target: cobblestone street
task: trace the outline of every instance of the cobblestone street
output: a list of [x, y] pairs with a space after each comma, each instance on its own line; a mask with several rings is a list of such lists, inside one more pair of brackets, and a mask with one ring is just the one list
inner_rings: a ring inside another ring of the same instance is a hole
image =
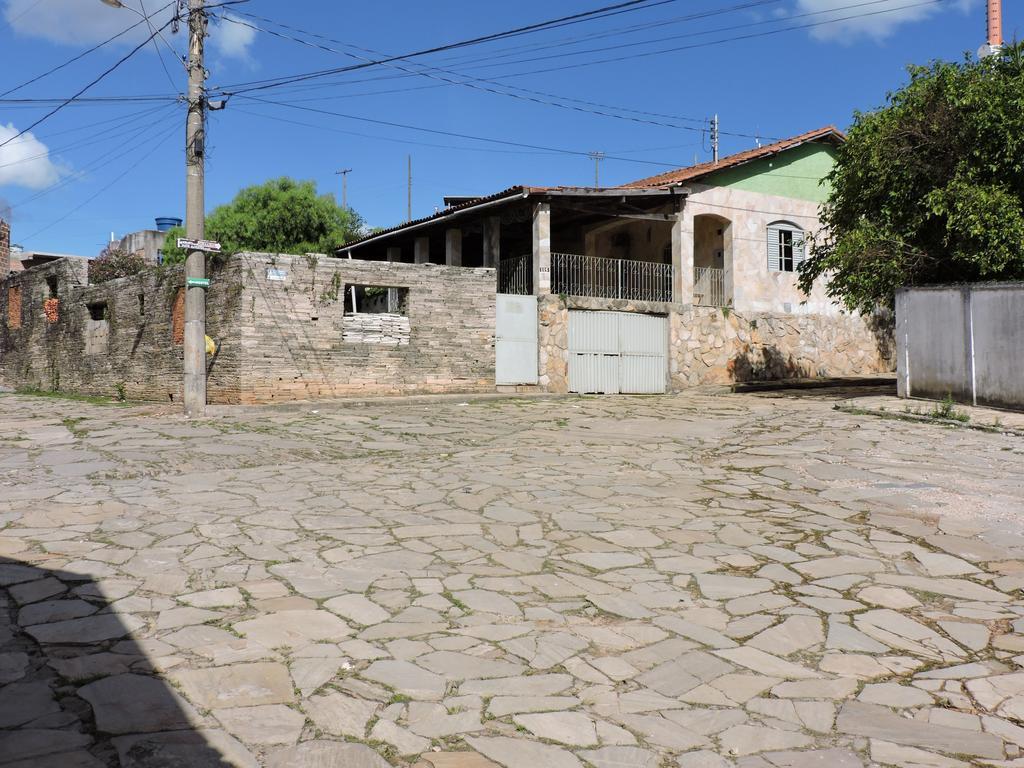
[[0, 395], [0, 765], [27, 768], [266, 766], [276, 768], [721, 768], [1024, 766], [1024, 437], [837, 412], [828, 392], [635, 398], [446, 400], [227, 409], [191, 424], [169, 409], [107, 406], [38, 397]]

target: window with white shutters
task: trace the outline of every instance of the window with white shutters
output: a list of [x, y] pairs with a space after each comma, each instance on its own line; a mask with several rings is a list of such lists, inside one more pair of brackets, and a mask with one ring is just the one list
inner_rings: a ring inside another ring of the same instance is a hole
[[797, 225], [784, 221], [778, 221], [770, 224], [767, 229], [767, 247], [768, 271], [797, 272], [800, 266], [806, 259], [806, 250], [804, 232]]

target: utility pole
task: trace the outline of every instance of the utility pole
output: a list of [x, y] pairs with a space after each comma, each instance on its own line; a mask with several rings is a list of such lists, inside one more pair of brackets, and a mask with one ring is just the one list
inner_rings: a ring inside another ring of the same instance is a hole
[[987, 42], [978, 49], [979, 58], [984, 58], [998, 54], [1003, 46], [1001, 14], [1001, 0], [987, 0]]
[[411, 154], [407, 156], [407, 221], [412, 221], [412, 160]]
[[711, 140], [713, 157], [713, 161], [716, 165], [719, 160], [719, 118], [717, 114], [715, 114], [712, 120], [711, 131]]
[[336, 174], [342, 176], [342, 207], [346, 210], [348, 210], [347, 195], [347, 175], [352, 172], [353, 169], [350, 168], [337, 171]]
[[599, 173], [600, 167], [600, 163], [605, 157], [605, 152], [594, 151], [587, 154], [595, 161], [595, 182], [594, 184], [595, 188], [600, 188], [600, 183]]
[[[205, 132], [205, 96], [204, 39], [207, 33], [207, 18], [203, 0], [188, 0], [189, 49], [188, 54], [188, 107], [185, 154], [186, 158], [186, 237], [194, 241], [203, 239], [205, 234], [205, 195], [204, 180]], [[184, 402], [186, 416], [190, 418], [204, 416], [207, 399], [205, 327], [205, 255], [203, 251], [189, 250], [185, 266], [186, 287], [183, 348], [184, 366]]]

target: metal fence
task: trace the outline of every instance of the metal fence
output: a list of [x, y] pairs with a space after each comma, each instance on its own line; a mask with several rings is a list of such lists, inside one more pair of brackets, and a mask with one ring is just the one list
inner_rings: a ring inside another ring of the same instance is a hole
[[697, 305], [719, 307], [726, 306], [725, 285], [725, 274], [724, 269], [704, 267], [695, 267], [694, 276], [694, 292], [693, 303]]
[[507, 258], [500, 261], [497, 272], [497, 292], [504, 294], [531, 295], [533, 291], [532, 278], [532, 255], [524, 255], [523, 256]]
[[551, 293], [596, 298], [616, 298], [643, 301], [670, 302], [672, 298], [673, 265], [629, 260], [600, 258], [575, 254], [551, 253]]

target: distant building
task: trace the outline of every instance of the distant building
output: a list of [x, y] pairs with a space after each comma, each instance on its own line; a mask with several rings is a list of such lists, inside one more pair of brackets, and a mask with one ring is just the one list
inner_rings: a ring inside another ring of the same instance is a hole
[[171, 217], [160, 217], [155, 220], [156, 228], [137, 231], [126, 235], [118, 242], [117, 247], [123, 251], [140, 255], [147, 265], [158, 265], [162, 263], [163, 257], [163, 247], [167, 237], [167, 233], [171, 228], [182, 225], [182, 219]]

